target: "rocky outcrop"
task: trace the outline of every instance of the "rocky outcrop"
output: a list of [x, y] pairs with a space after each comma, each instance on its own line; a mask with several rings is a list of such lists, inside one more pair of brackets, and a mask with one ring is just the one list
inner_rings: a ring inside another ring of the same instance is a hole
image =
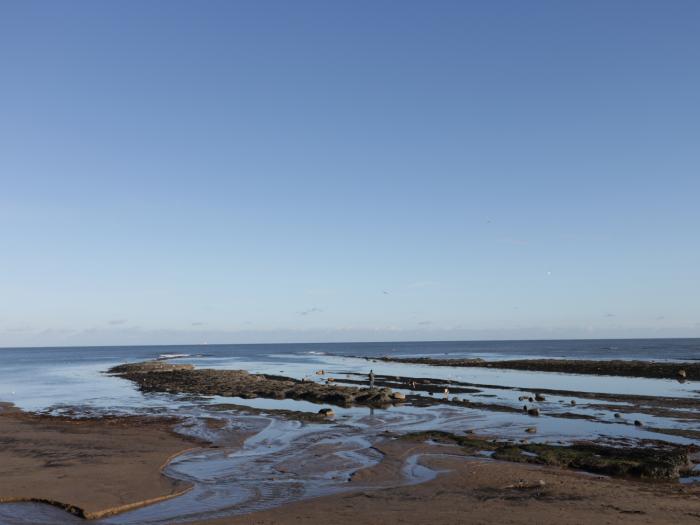
[[505, 442], [468, 435], [464, 436], [438, 431], [428, 431], [404, 435], [401, 439], [417, 441], [424, 441], [428, 439], [439, 442], [454, 443], [460, 446], [468, 453], [478, 453], [482, 451], [493, 451], [493, 458], [498, 460], [554, 466], [613, 476], [660, 480], [676, 479], [689, 472], [693, 465], [690, 453], [696, 453], [697, 448], [667, 444], [655, 443], [637, 447], [620, 447], [584, 442], [564, 446], [540, 443], [536, 444]]
[[266, 398], [303, 400], [340, 406], [362, 405], [379, 407], [390, 405], [393, 401], [391, 388], [356, 388], [298, 380], [281, 376], [269, 376], [261, 374], [251, 374], [244, 370], [228, 370], [196, 369], [191, 365], [184, 365], [150, 361], [148, 362], [123, 365], [112, 368], [108, 372], [135, 382], [143, 392], [163, 392], [250, 398], [261, 397]]
[[700, 363], [684, 363], [662, 362], [631, 360], [582, 360], [560, 359], [531, 359], [492, 361], [485, 361], [481, 359], [451, 359], [419, 358], [398, 358], [385, 357], [377, 359], [383, 361], [439, 366], [464, 367], [476, 367], [579, 374], [675, 379], [682, 380], [700, 380]]

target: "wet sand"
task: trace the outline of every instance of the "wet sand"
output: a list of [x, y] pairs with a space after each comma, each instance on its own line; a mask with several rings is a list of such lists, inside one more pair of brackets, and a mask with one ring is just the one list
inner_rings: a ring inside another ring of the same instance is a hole
[[[587, 475], [557, 468], [497, 461], [467, 456], [471, 451], [447, 441], [438, 441], [422, 435], [411, 439], [386, 437], [374, 445], [384, 458], [376, 465], [356, 472], [349, 483], [350, 492], [288, 504], [272, 509], [234, 517], [194, 522], [198, 525], [316, 523], [320, 524], [397, 523], [430, 523], [447, 524], [470, 523], [498, 524], [505, 523], [697, 523], [700, 518], [700, 486], [684, 486], [674, 482], [641, 482]], [[170, 457], [194, 446], [207, 446], [172, 432], [174, 420], [154, 417], [110, 417], [82, 420], [27, 414], [4, 405], [0, 417], [0, 501], [57, 501], [88, 518], [95, 518], [182, 493], [189, 487], [163, 476], [160, 469]], [[430, 467], [438, 477], [423, 483], [405, 486], [406, 468], [413, 464], [414, 468]]]
[[[471, 458], [459, 459], [443, 456], [425, 456], [421, 461], [430, 467], [450, 471], [433, 480], [418, 485], [354, 492], [295, 503], [284, 507], [233, 518], [197, 522], [196, 525], [284, 525], [293, 523], [351, 525], [366, 523], [455, 525], [460, 524], [638, 524], [642, 523], [665, 524], [697, 524], [700, 519], [700, 490], [672, 484], [651, 484], [595, 477], [562, 470], [479, 460]], [[382, 447], [388, 458], [375, 469], [363, 473], [363, 478], [383, 478], [399, 475], [396, 461], [392, 467], [390, 458], [406, 457], [406, 450]], [[433, 453], [446, 451], [433, 448]]]
[[0, 403], [0, 502], [37, 501], [51, 503], [79, 516], [94, 519], [179, 495], [188, 490], [189, 485], [168, 478], [161, 474], [161, 468], [173, 457], [203, 443], [172, 432], [172, 419], [137, 417], [121, 417], [77, 420], [68, 418], [28, 414], [15, 409], [10, 405]]

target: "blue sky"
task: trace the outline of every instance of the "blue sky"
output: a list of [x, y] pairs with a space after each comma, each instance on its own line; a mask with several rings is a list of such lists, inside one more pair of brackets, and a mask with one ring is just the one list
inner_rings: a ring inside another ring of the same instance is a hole
[[302, 2], [157, 1], [143, 2], [39, 2], [2, 2], [0, 18], [0, 346], [29, 345], [522, 338], [700, 336], [700, 4], [694, 1]]

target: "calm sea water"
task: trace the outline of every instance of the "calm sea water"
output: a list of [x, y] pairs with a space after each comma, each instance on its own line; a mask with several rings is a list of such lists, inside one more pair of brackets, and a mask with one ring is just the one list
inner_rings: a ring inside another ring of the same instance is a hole
[[[103, 375], [103, 371], [117, 364], [151, 359], [170, 354], [186, 355], [185, 361], [201, 367], [242, 368], [255, 372], [278, 373], [283, 371], [289, 376], [303, 376], [310, 367], [341, 366], [336, 356], [374, 357], [388, 355], [397, 356], [476, 357], [495, 359], [547, 357], [553, 358], [597, 359], [700, 360], [700, 339], [635, 339], [631, 340], [576, 340], [352, 343], [204, 345], [97, 347], [16, 348], [0, 348], [0, 401], [10, 401], [25, 409], [41, 409], [57, 404], [86, 404], [111, 407], [144, 404], [144, 399], [129, 382]], [[517, 381], [523, 386], [540, 379], [533, 375], [481, 370], [478, 377], [464, 378], [482, 382]], [[621, 383], [617, 390], [626, 391], [631, 380], [588, 377], [585, 386], [595, 389], [598, 382], [612, 389], [615, 381]], [[346, 362], [342, 362], [342, 367], [362, 370], [365, 361]], [[644, 380], [632, 380], [638, 389], [646, 388]], [[424, 373], [432, 375], [450, 373], [433, 369]], [[655, 389], [656, 395], [666, 395], [665, 387]], [[395, 367], [379, 365], [390, 373], [396, 372]], [[570, 377], [561, 384], [571, 384]]]

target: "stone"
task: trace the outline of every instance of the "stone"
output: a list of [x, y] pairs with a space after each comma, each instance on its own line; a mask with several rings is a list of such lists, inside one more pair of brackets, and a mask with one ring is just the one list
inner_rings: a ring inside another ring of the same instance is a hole
[[538, 401], [545, 401], [545, 399], [546, 399], [544, 395], [538, 393], [538, 394], [535, 395], [535, 400]]
[[687, 378], [687, 374], [685, 370], [683, 369], [679, 369], [677, 373], [677, 376], [684, 379]]
[[335, 416], [335, 414], [333, 410], [329, 408], [323, 408], [318, 411], [318, 414], [327, 417], [331, 417]]
[[394, 392], [392, 395], [392, 399], [397, 400], [405, 400], [406, 398], [405, 394], [404, 394], [400, 392]]
[[540, 414], [540, 412], [538, 408], [531, 408], [526, 412], [531, 416], [539, 416]]
[[635, 420], [634, 423], [635, 426], [641, 426], [644, 424], [641, 421], [637, 420]]
[[529, 427], [524, 430], [528, 433], [535, 433], [537, 432], [537, 428], [535, 427]]

